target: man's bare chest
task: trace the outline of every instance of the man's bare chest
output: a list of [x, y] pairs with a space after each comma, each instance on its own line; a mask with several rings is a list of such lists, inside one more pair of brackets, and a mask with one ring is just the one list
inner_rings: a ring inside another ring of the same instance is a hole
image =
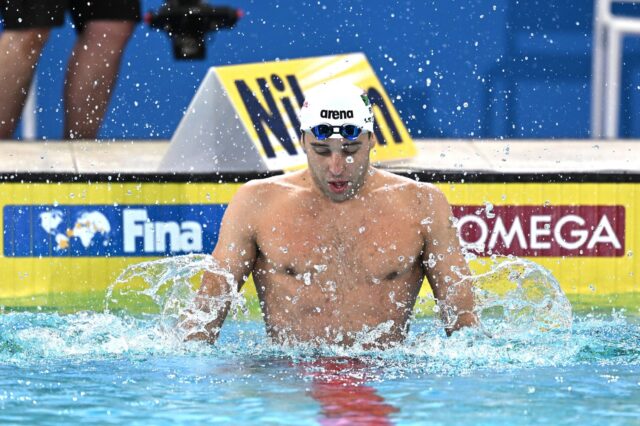
[[275, 271], [296, 275], [301, 274], [323, 274], [339, 277], [356, 277], [377, 280], [389, 278], [389, 275], [399, 275], [411, 268], [420, 260], [424, 244], [417, 225], [408, 220], [361, 216], [341, 220], [337, 218], [321, 218], [299, 218], [288, 221], [274, 221], [265, 229], [261, 229], [258, 235], [258, 255], [264, 264]]

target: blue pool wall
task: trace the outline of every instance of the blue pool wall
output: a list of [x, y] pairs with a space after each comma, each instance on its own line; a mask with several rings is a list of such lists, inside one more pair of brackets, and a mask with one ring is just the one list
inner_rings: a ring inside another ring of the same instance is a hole
[[[139, 24], [124, 56], [119, 81], [99, 137], [107, 139], [170, 139], [207, 69], [212, 66], [362, 51], [366, 54], [414, 138], [588, 138], [589, 134], [591, 57], [593, 6], [592, 1], [499, 0], [365, 1], [323, 0], [291, 2], [248, 0], [229, 0], [223, 3], [244, 9], [246, 15], [234, 30], [221, 32], [209, 39], [207, 60], [201, 61], [175, 61], [167, 36]], [[66, 62], [73, 43], [74, 30], [69, 25], [54, 31], [39, 65], [37, 138], [59, 140], [62, 136], [62, 92]], [[630, 37], [625, 41], [620, 120], [622, 137], [640, 137], [640, 40]], [[162, 0], [143, 0], [143, 11], [159, 8]], [[639, 6], [630, 5], [618, 12], [638, 15]]]

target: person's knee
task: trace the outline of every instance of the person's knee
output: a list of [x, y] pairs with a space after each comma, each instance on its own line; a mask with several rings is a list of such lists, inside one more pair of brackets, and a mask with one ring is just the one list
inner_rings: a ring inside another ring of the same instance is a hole
[[46, 28], [33, 28], [35, 29], [15, 30], [7, 30], [2, 33], [2, 37], [9, 49], [16, 52], [26, 55], [33, 53], [39, 54], [48, 40], [50, 33], [50, 29]]
[[92, 21], [87, 24], [81, 36], [90, 41], [93, 40], [99, 40], [101, 45], [108, 49], [114, 49], [118, 50], [123, 49], [131, 37], [135, 29], [136, 23], [132, 21], [114, 21], [101, 20], [97, 21]]

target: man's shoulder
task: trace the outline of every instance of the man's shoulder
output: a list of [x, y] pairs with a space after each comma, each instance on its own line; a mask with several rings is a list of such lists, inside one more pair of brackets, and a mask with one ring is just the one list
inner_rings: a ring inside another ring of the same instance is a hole
[[426, 182], [420, 182], [410, 178], [392, 173], [384, 170], [376, 169], [378, 177], [378, 188], [386, 190], [399, 190], [398, 193], [407, 193], [410, 195], [417, 195], [418, 197], [422, 197], [426, 196], [430, 198], [436, 197], [441, 198], [445, 196], [440, 189], [434, 184]]
[[236, 197], [241, 198], [246, 201], [259, 202], [263, 202], [274, 199], [276, 197], [285, 196], [290, 193], [303, 190], [303, 186], [300, 183], [300, 171], [292, 173], [251, 180], [243, 185], [239, 188]]
[[450, 205], [445, 195], [439, 187], [431, 183], [417, 181], [410, 178], [379, 170], [378, 177], [378, 193], [383, 195], [384, 198], [389, 200], [394, 206], [403, 206], [404, 209], [410, 216], [423, 217], [427, 215], [431, 217], [440, 216], [448, 217], [450, 214]]

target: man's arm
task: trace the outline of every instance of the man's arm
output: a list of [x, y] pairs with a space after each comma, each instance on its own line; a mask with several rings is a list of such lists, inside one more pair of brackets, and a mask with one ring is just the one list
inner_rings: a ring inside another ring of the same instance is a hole
[[[208, 271], [204, 272], [202, 282], [194, 301], [194, 309], [188, 311], [180, 326], [187, 332], [186, 340], [204, 340], [214, 344], [231, 305], [230, 297], [240, 289], [252, 271], [256, 256], [255, 229], [254, 214], [256, 206], [255, 193], [256, 184], [249, 183], [239, 188], [226, 210], [220, 228], [218, 241], [212, 255], [216, 265], [228, 274], [218, 274]], [[233, 283], [229, 283], [227, 278], [230, 274], [233, 278]], [[236, 289], [232, 289], [232, 285], [237, 285]]]
[[426, 208], [421, 208], [421, 212], [426, 212], [426, 217], [422, 219], [421, 225], [425, 241], [425, 250], [422, 258], [427, 277], [441, 312], [442, 317], [445, 322], [445, 329], [448, 335], [464, 326], [472, 326], [477, 324], [477, 318], [474, 312], [474, 300], [472, 288], [473, 284], [467, 264], [462, 253], [456, 229], [452, 220], [453, 216], [450, 205], [442, 192], [434, 186], [426, 185], [421, 188], [423, 204], [426, 199]]

